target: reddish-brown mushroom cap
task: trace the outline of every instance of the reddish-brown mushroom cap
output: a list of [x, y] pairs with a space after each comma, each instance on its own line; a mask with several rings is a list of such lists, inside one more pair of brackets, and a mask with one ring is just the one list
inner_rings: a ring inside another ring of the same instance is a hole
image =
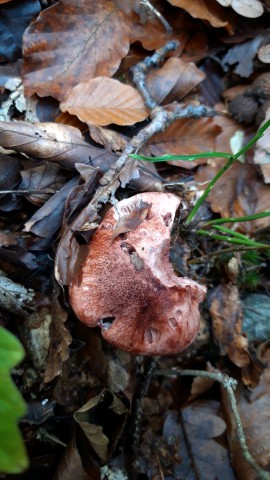
[[169, 261], [170, 233], [176, 211], [180, 203], [179, 197], [168, 193], [152, 193], [146, 192], [120, 202], [107, 213], [90, 241], [88, 255], [72, 284], [69, 291], [71, 305], [78, 318], [84, 323], [92, 327], [100, 325], [104, 339], [123, 350], [144, 355], [166, 355], [178, 353], [189, 345], [194, 339], [198, 331], [200, 315], [198, 307], [205, 295], [206, 289], [190, 279], [176, 276]]

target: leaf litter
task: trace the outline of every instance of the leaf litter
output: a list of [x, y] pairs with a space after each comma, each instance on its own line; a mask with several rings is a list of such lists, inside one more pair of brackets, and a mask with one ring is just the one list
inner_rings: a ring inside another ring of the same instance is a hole
[[[92, 330], [79, 323], [71, 309], [65, 288], [84, 261], [91, 236], [111, 205], [142, 191], [170, 192], [179, 196], [182, 204], [171, 237], [173, 263], [176, 270], [208, 287], [208, 297], [201, 310], [202, 320], [198, 338], [186, 352], [157, 360], [159, 369], [186, 368], [225, 372], [238, 380], [237, 402], [249, 450], [261, 467], [269, 470], [268, 413], [269, 383], [267, 378], [269, 350], [267, 339], [250, 338], [246, 331], [242, 299], [248, 296], [251, 283], [243, 284], [243, 278], [259, 273], [258, 293], [267, 295], [269, 287], [269, 257], [263, 253], [256, 257], [228, 249], [228, 245], [196, 236], [196, 222], [219, 218], [241, 217], [269, 210], [269, 132], [223, 175], [211, 191], [190, 232], [182, 232], [181, 225], [194, 203], [224, 163], [223, 159], [204, 157], [192, 162], [170, 160], [156, 165], [128, 158], [131, 152], [148, 156], [175, 155], [194, 155], [207, 151], [231, 152], [233, 141], [247, 142], [269, 115], [267, 80], [263, 90], [254, 90], [261, 75], [267, 73], [269, 1], [227, 0], [148, 2], [127, 1], [99, 2], [61, 0], [57, 2], [10, 1], [1, 2], [0, 99], [4, 117], [0, 124], [0, 261], [2, 289], [1, 300], [2, 324], [18, 336], [26, 349], [26, 361], [14, 370], [14, 378], [37, 419], [40, 405], [53, 405], [37, 425], [22, 421], [22, 432], [29, 445], [30, 468], [17, 478], [28, 479], [45, 474], [46, 478], [116, 478], [133, 478], [139, 474], [149, 478], [192, 478], [256, 479], [256, 475], [246, 460], [236, 435], [236, 427], [223, 389], [196, 376], [194, 381], [156, 376], [151, 358], [143, 359], [115, 349], [101, 338], [99, 330]], [[149, 213], [149, 204], [141, 204], [137, 210], [118, 219], [111, 239], [124, 238], [126, 234], [141, 225]], [[269, 216], [231, 225], [235, 232], [264, 243], [268, 239]], [[247, 127], [229, 106], [239, 94], [256, 101], [261, 117], [256, 126], [254, 116]], [[147, 57], [170, 41], [178, 41], [153, 63]], [[143, 61], [143, 82], [129, 72]], [[192, 116], [202, 106], [207, 107], [210, 118]], [[232, 264], [239, 265], [232, 274]]]

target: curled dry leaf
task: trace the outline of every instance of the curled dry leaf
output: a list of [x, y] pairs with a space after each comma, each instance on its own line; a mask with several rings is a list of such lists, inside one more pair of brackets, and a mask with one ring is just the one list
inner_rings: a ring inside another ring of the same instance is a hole
[[172, 5], [183, 9], [189, 13], [192, 17], [197, 18], [208, 21], [212, 26], [217, 28], [224, 27], [228, 28], [228, 22], [224, 18], [224, 14], [221, 8], [215, 2], [211, 2], [209, 6], [208, 1], [202, 0], [192, 0], [192, 3], [188, 0], [168, 0]]
[[[114, 394], [108, 390], [103, 390], [100, 395], [91, 399], [82, 407], [74, 413], [74, 418], [83, 430], [89, 441], [93, 449], [100, 459], [101, 463], [106, 463], [117, 442], [119, 435], [123, 429], [125, 419], [128, 412], [127, 406]], [[112, 424], [114, 428], [110, 428]]]
[[105, 77], [99, 77], [79, 84], [71, 90], [65, 100], [61, 103], [60, 107], [63, 112], [67, 111], [71, 114], [76, 115], [83, 122], [95, 125], [105, 126], [113, 123], [119, 125], [132, 125], [146, 119], [149, 113], [145, 106], [142, 98], [138, 91], [133, 87], [128, 85], [123, 84], [117, 80], [112, 79]]
[[122, 58], [127, 54], [129, 47], [129, 28], [121, 11], [111, 2], [104, 0], [97, 2], [90, 2], [86, 0], [82, 0], [78, 3], [73, 0], [62, 0], [58, 3], [43, 11], [38, 18], [27, 30], [24, 35], [24, 59], [23, 78], [26, 94], [30, 96], [35, 93], [41, 96], [53, 96], [59, 100], [63, 99], [72, 88], [79, 83], [100, 76], [110, 76], [114, 74], [118, 67]]
[[[71, 304], [78, 318], [89, 326], [100, 326], [104, 338], [115, 346], [129, 352], [145, 355], [164, 355], [177, 353], [187, 347], [194, 339], [198, 331], [200, 318], [198, 307], [205, 294], [205, 288], [188, 278], [181, 278], [176, 276], [169, 261], [170, 233], [176, 211], [180, 203], [179, 198], [171, 194], [148, 192], [140, 194], [120, 202], [107, 213], [91, 240], [86, 258], [74, 278], [69, 290]], [[112, 241], [115, 227], [121, 216], [129, 216], [129, 220], [134, 221], [132, 213], [134, 209], [142, 214], [142, 218], [135, 218], [135, 229], [117, 237]], [[144, 209], [140, 208], [144, 204]]]

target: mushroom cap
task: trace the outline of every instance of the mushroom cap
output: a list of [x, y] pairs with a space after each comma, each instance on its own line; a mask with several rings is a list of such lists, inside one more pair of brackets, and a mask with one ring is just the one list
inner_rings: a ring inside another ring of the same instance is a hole
[[169, 193], [145, 192], [122, 201], [108, 211], [89, 243], [87, 257], [69, 288], [70, 302], [75, 313], [82, 322], [91, 327], [100, 326], [104, 338], [113, 345], [128, 352], [144, 355], [168, 355], [180, 352], [193, 341], [198, 331], [200, 318], [198, 307], [205, 295], [206, 288], [187, 278], [177, 277], [169, 260], [170, 234], [175, 214], [180, 202], [178, 197]]

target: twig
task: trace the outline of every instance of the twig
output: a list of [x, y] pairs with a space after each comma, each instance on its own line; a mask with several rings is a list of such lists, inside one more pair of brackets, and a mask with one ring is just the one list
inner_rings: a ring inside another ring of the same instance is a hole
[[[133, 68], [134, 76], [134, 82], [142, 95], [145, 101], [146, 106], [151, 109], [151, 122], [136, 135], [127, 145], [122, 154], [118, 159], [113, 168], [109, 169], [103, 176], [100, 181], [101, 187], [107, 186], [112, 182], [121, 178], [119, 174], [124, 166], [129, 163], [133, 163], [134, 159], [129, 159], [129, 155], [139, 151], [147, 142], [152, 136], [164, 130], [177, 119], [188, 118], [214, 117], [215, 111], [204, 106], [188, 106], [184, 108], [180, 106], [176, 106], [173, 111], [167, 111], [165, 108], [157, 106], [156, 102], [153, 100], [145, 85], [145, 74], [154, 66], [158, 65], [163, 59], [168, 52], [177, 48], [178, 42], [174, 41], [169, 41], [163, 48], [159, 49], [150, 57], [148, 57]], [[92, 202], [99, 202], [99, 197], [102, 197], [104, 192], [98, 189]]]
[[172, 28], [168, 22], [154, 6], [147, 0], [141, 0], [140, 3], [151, 11], [160, 21], [164, 26], [168, 34], [172, 34], [173, 33], [173, 29]]
[[248, 463], [249, 463], [256, 473], [258, 480], [270, 480], [270, 473], [262, 469], [249, 452], [247, 444], [245, 435], [237, 407], [237, 403], [235, 398], [234, 391], [237, 385], [237, 381], [225, 374], [219, 373], [215, 373], [197, 370], [173, 370], [158, 370], [154, 371], [154, 375], [163, 376], [198, 376], [202, 377], [209, 378], [222, 384], [226, 391], [230, 403], [231, 411], [234, 417], [238, 439], [243, 452], [243, 456]]

